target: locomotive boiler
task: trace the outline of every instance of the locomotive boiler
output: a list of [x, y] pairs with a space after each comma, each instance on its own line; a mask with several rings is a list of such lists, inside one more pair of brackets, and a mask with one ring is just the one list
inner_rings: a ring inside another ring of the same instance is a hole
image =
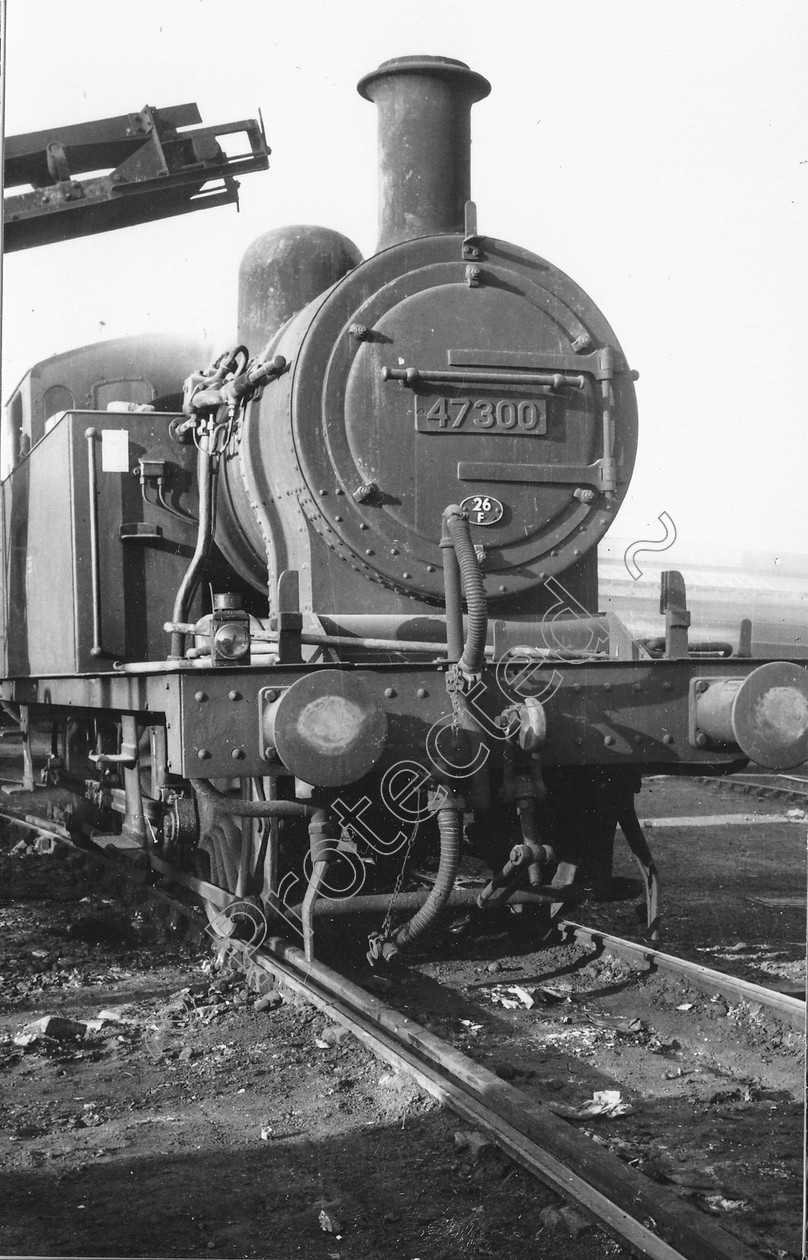
[[[650, 933], [658, 931], [657, 875], [632, 803], [643, 774], [725, 773], [753, 761], [782, 769], [808, 759], [808, 672], [794, 662], [739, 658], [730, 645], [691, 643], [684, 582], [677, 572], [663, 575], [659, 641], [639, 642], [598, 606], [597, 548], [628, 489], [638, 440], [634, 374], [607, 320], [581, 288], [548, 261], [489, 234], [470, 198], [470, 114], [491, 86], [461, 61], [420, 55], [387, 61], [358, 84], [379, 117], [380, 237], [369, 259], [337, 232], [303, 225], [270, 231], [249, 247], [241, 268], [237, 345], [206, 369], [185, 349], [143, 339], [86, 348], [35, 367], [12, 398], [4, 436], [14, 465], [3, 483], [4, 699], [26, 739], [37, 725], [51, 734], [47, 779], [74, 792], [69, 826], [203, 897], [218, 931], [243, 933], [278, 918], [312, 950], [318, 920], [354, 914], [367, 926], [371, 958], [387, 958], [417, 943], [453, 907], [479, 917], [510, 906], [541, 927], [569, 901], [608, 889], [613, 839], [618, 825], [642, 868]], [[465, 858], [486, 864], [480, 887], [456, 886]]]

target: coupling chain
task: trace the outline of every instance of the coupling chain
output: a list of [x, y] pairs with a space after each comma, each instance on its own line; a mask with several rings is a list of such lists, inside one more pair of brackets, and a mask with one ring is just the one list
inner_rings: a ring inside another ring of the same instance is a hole
[[453, 664], [447, 669], [445, 683], [451, 706], [452, 712], [451, 731], [455, 733], [461, 728], [461, 697], [468, 688], [468, 682], [457, 664]]
[[395, 912], [395, 906], [402, 889], [405, 873], [411, 852], [420, 824], [416, 822], [407, 843], [403, 859], [381, 928], [378, 934], [382, 941], [388, 940], [390, 934], [392, 919]]

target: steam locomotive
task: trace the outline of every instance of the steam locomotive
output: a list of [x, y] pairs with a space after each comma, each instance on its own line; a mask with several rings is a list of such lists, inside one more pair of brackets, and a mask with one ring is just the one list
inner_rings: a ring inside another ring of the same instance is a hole
[[[240, 271], [238, 345], [201, 369], [198, 348], [150, 336], [89, 346], [35, 365], [11, 398], [4, 422], [2, 700], [29, 745], [32, 730], [48, 731], [47, 780], [71, 791], [70, 829], [201, 897], [224, 935], [282, 919], [312, 956], [319, 919], [363, 915], [372, 959], [388, 958], [419, 943], [442, 916], [460, 906], [472, 918], [519, 906], [543, 924], [587, 888], [607, 889], [618, 825], [641, 866], [650, 934], [659, 931], [657, 874], [633, 805], [643, 774], [728, 773], [749, 761], [782, 769], [808, 760], [808, 672], [796, 663], [736, 656], [728, 644], [691, 644], [684, 582], [676, 571], [663, 574], [658, 639], [635, 641], [613, 615], [598, 611], [597, 544], [611, 525], [630, 482], [638, 437], [634, 376], [612, 329], [587, 294], [550, 262], [481, 230], [470, 194], [470, 114], [491, 85], [459, 60], [416, 55], [387, 61], [358, 83], [379, 117], [380, 238], [371, 258], [334, 230], [305, 226], [269, 231], [248, 248]], [[485, 864], [487, 882], [473, 889], [456, 881], [466, 854]]]

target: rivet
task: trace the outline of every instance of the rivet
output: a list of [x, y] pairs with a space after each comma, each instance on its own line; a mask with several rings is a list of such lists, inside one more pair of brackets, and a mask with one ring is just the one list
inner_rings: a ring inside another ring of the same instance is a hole
[[410, 579], [412, 575], [408, 572], [404, 572], [402, 576], [403, 576], [404, 579]]
[[200, 690], [195, 693], [195, 700], [200, 703], [207, 701], [208, 697], [207, 693]]
[[504, 585], [500, 585], [498, 588], [499, 591], [504, 593], [505, 591], [506, 593], [507, 587]]
[[705, 747], [708, 742], [706, 735], [702, 732], [698, 732], [695, 738], [695, 742], [698, 747]]
[[197, 758], [200, 760], [207, 760], [211, 758], [211, 752], [206, 748], [200, 748], [197, 753]]
[[385, 697], [390, 698], [394, 698], [397, 694], [395, 689], [391, 687], [387, 687], [384, 691]]
[[697, 693], [701, 693], [705, 692], [708, 688], [708, 684], [706, 680], [701, 680], [696, 683], [695, 689]]
[[668, 691], [672, 690], [672, 685], [669, 681], [665, 681], [663, 684], [663, 690]]
[[609, 747], [613, 746], [616, 742], [615, 736], [611, 735], [607, 735], [604, 739], [604, 746]]
[[231, 752], [231, 758], [234, 760], [239, 760], [244, 759], [245, 755], [243, 748], [234, 748]]
[[345, 492], [343, 488], [337, 488], [336, 493], [337, 496], [342, 496], [346, 493]]
[[427, 565], [427, 572], [431, 573], [435, 572], [435, 566], [433, 565]]
[[344, 518], [340, 515], [335, 515], [334, 519], [336, 523], [337, 522], [341, 522]]
[[663, 736], [663, 743], [667, 745], [671, 745], [675, 743], [674, 736], [668, 733]]
[[277, 698], [277, 691], [270, 689], [265, 694], [265, 700], [270, 703], [274, 702]]
[[237, 701], [241, 699], [242, 695], [239, 691], [235, 690], [231, 690], [228, 694], [228, 698], [232, 701]]
[[368, 529], [369, 528], [367, 524], [368, 523], [361, 522], [359, 528], [364, 531]]
[[391, 555], [396, 556], [399, 554], [399, 549], [394, 547], [395, 548], [391, 548]]
[[370, 548], [366, 548], [365, 552], [366, 555], [371, 556], [374, 554], [374, 550]]
[[318, 493], [320, 497], [325, 497], [328, 493], [327, 489], [320, 489]]
[[582, 689], [581, 683], [573, 683], [572, 688], [573, 692], [580, 693]]
[[421, 699], [428, 697], [428, 692], [426, 688], [421, 687], [416, 690], [416, 696]]
[[609, 681], [604, 684], [604, 690], [609, 693], [612, 689], [612, 685]]

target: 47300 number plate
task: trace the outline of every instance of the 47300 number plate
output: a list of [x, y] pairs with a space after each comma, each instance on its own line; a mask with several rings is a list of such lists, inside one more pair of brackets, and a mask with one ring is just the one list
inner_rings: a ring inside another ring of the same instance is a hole
[[478, 433], [538, 436], [546, 434], [547, 422], [547, 400], [479, 399], [452, 397], [425, 398], [416, 394], [414, 401], [416, 428], [418, 432], [441, 433]]

